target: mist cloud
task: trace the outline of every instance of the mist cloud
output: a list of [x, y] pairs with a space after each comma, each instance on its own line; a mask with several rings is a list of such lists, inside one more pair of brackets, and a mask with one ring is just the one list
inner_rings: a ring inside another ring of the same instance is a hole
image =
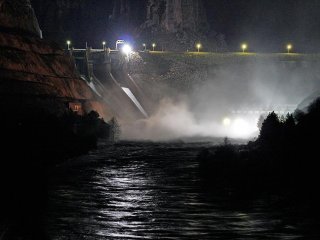
[[[153, 112], [148, 119], [140, 120], [132, 124], [126, 124], [122, 126], [124, 139], [166, 140], [193, 137], [220, 137], [245, 138], [257, 136], [258, 132], [257, 122], [262, 111], [271, 111], [280, 109], [287, 105], [296, 106], [305, 98], [320, 88], [319, 75], [311, 63], [302, 65], [296, 62], [284, 62], [278, 61], [237, 63], [218, 66], [211, 66], [204, 75], [196, 73], [183, 80], [191, 87], [187, 90], [179, 91], [180, 82], [172, 78], [170, 84], [160, 81], [154, 86], [153, 93], [159, 89], [164, 96], [155, 106]], [[230, 122], [227, 126], [222, 124]]]

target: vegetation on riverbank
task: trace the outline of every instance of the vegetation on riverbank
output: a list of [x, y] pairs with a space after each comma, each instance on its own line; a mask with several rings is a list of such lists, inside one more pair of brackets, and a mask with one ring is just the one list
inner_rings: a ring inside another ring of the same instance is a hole
[[293, 115], [288, 115], [284, 118], [278, 116], [273, 112], [269, 114], [262, 124], [259, 137], [255, 141], [250, 142], [246, 145], [232, 145], [227, 142], [223, 145], [211, 149], [207, 149], [201, 152], [198, 157], [202, 173], [210, 186], [217, 186], [230, 187], [239, 191], [248, 192], [259, 192], [267, 190], [276, 191], [283, 191], [283, 190], [303, 192], [314, 195], [318, 194], [318, 188], [320, 180], [319, 170], [320, 164], [318, 157], [318, 140], [320, 132], [320, 97], [309, 106], [307, 112], [296, 111]]
[[28, 114], [19, 116], [19, 115], [8, 113], [1, 119], [2, 133], [5, 137], [7, 148], [17, 151], [23, 150], [26, 154], [29, 153], [36, 157], [37, 156], [48, 155], [45, 163], [50, 164], [60, 160], [66, 158], [81, 154], [94, 147], [96, 145], [98, 138], [107, 138], [110, 131], [110, 126], [104, 120], [100, 118], [98, 113], [94, 111], [91, 112], [82, 116], [70, 111], [58, 116], [42, 112], [29, 112]]

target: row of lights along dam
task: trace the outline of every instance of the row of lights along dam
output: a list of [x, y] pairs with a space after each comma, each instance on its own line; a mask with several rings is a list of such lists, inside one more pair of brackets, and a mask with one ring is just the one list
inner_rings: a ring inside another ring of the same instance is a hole
[[[246, 53], [248, 49], [248, 44], [246, 43], [242, 43], [241, 46], [242, 53]], [[288, 54], [290, 53], [293, 48], [293, 45], [291, 44], [287, 44], [286, 46], [286, 50]], [[201, 43], [197, 43], [195, 46], [197, 52], [200, 52], [202, 48], [202, 44]], [[72, 41], [68, 40], [66, 41], [67, 47], [67, 49], [70, 50], [71, 42]], [[157, 47], [156, 43], [151, 43], [152, 51], [155, 51], [156, 45]], [[147, 51], [147, 45], [148, 44], [144, 43], [142, 45], [144, 51]], [[103, 49], [107, 48], [106, 47], [106, 43], [104, 40], [102, 43]]]

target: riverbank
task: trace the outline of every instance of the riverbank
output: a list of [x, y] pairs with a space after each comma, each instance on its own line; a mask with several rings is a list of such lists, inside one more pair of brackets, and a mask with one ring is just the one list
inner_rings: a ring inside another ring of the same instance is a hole
[[85, 154], [90, 150], [96, 147], [98, 139], [103, 138], [107, 142], [111, 130], [109, 124], [105, 123], [95, 111], [81, 116], [70, 111], [60, 116], [53, 115], [42, 112], [29, 112], [22, 115], [6, 112], [0, 120], [2, 144], [1, 145], [1, 153], [3, 156], [0, 163], [0, 184], [1, 192], [0, 209], [1, 213], [0, 220], [0, 233], [1, 239], [19, 239], [20, 236], [24, 239], [46, 239], [43, 222], [47, 204], [48, 186], [48, 171], [57, 164], [65, 161], [69, 158]]

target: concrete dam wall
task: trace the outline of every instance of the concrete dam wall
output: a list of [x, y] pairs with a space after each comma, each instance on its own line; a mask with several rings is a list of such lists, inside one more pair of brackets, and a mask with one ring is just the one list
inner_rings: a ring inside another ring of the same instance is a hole
[[[149, 92], [155, 102], [165, 97], [176, 97], [180, 95], [188, 95], [189, 98], [201, 98], [201, 95], [207, 97], [208, 104], [213, 105], [211, 99], [215, 100], [220, 99], [220, 104], [224, 103], [232, 110], [250, 108], [256, 109], [261, 108], [270, 108], [267, 110], [277, 110], [276, 108], [282, 106], [295, 107], [305, 98], [320, 88], [320, 55], [288, 54], [245, 54], [183, 53], [179, 54], [171, 53], [158, 53], [142, 53], [134, 55], [130, 67], [130, 74]], [[159, 89], [165, 89], [162, 91], [156, 91]], [[204, 98], [202, 102], [206, 102]]]

